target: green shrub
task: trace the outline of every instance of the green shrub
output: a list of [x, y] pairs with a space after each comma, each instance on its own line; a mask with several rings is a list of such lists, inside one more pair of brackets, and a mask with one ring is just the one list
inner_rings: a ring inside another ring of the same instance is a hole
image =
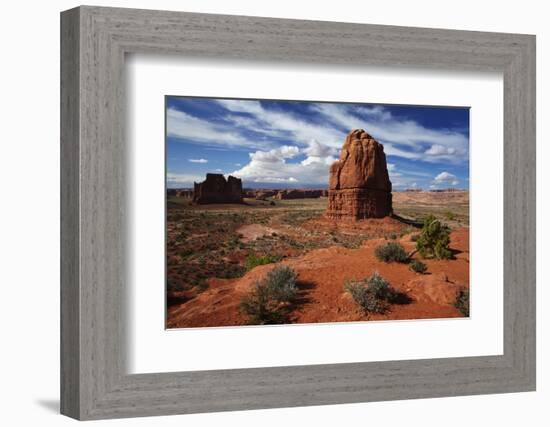
[[265, 278], [255, 283], [252, 290], [241, 299], [240, 307], [241, 311], [249, 317], [249, 324], [277, 324], [284, 323], [287, 319], [288, 313], [292, 307], [292, 303], [296, 300], [298, 289], [296, 285], [297, 274], [292, 269], [286, 266], [276, 267], [267, 274]]
[[424, 224], [421, 233], [416, 242], [416, 246], [418, 251], [422, 257], [427, 258], [448, 259], [452, 258], [452, 253], [449, 247], [450, 241], [450, 229], [447, 225], [443, 224], [432, 215], [430, 215], [424, 220]]
[[381, 300], [392, 303], [396, 299], [397, 293], [384, 278], [383, 278], [376, 272], [366, 280], [367, 287], [374, 295], [377, 299]]
[[349, 292], [355, 302], [367, 313], [383, 313], [387, 310], [387, 306], [384, 302], [377, 299], [372, 292], [371, 293], [365, 285], [360, 282], [347, 282], [344, 287], [347, 292]]
[[200, 293], [205, 291], [209, 286], [205, 279], [200, 279], [193, 285], [197, 291], [198, 292]]
[[167, 283], [167, 291], [170, 292], [179, 292], [185, 290], [186, 288], [181, 282], [173, 280], [168, 280]]
[[377, 258], [381, 261], [388, 262], [399, 262], [404, 263], [408, 261], [408, 256], [406, 252], [402, 246], [398, 243], [394, 242], [390, 242], [383, 245], [378, 246], [375, 250], [375, 254]]
[[426, 264], [418, 260], [412, 260], [410, 264], [409, 263], [409, 268], [413, 271], [417, 273], [423, 274], [427, 271], [427, 267]]
[[245, 262], [245, 267], [248, 271], [259, 265], [264, 265], [280, 261], [282, 257], [275, 255], [270, 255], [258, 256], [254, 254], [247, 255]]
[[463, 289], [458, 292], [455, 302], [454, 306], [466, 317], [469, 317], [469, 290], [465, 289], [466, 290]]
[[284, 323], [286, 316], [277, 303], [270, 297], [269, 290], [262, 282], [256, 282], [250, 293], [246, 295], [241, 299], [240, 306], [242, 312], [249, 316], [248, 323], [251, 324], [277, 324]]
[[272, 270], [268, 272], [264, 280], [265, 285], [269, 290], [269, 292], [273, 299], [279, 302], [288, 302], [290, 303], [294, 301], [297, 295], [298, 290], [296, 283], [297, 275], [294, 270], [287, 266], [279, 266], [281, 267], [276, 267]]
[[355, 302], [367, 313], [383, 313], [388, 309], [388, 304], [394, 302], [397, 298], [399, 294], [390, 286], [388, 282], [375, 272], [372, 276], [361, 281], [348, 281], [344, 284], [344, 288], [352, 297]]

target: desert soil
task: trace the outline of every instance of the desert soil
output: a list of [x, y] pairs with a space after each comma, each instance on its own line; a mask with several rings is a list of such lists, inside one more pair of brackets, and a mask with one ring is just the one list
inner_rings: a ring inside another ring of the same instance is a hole
[[[174, 197], [168, 199], [167, 238], [167, 269], [168, 273], [167, 296], [167, 328], [243, 325], [248, 321], [238, 310], [241, 299], [256, 281], [277, 265], [288, 265], [298, 273], [299, 299], [288, 319], [294, 323], [308, 323], [376, 320], [462, 317], [462, 313], [453, 306], [458, 291], [469, 287], [469, 254], [468, 193], [422, 193], [394, 193], [394, 211], [402, 220], [390, 218], [345, 222], [336, 222], [325, 219], [326, 198], [277, 201], [275, 205], [249, 198], [246, 205], [218, 205], [192, 206], [186, 199]], [[398, 241], [409, 251], [414, 251], [415, 244], [410, 238], [420, 231], [411, 224], [429, 214], [434, 214], [452, 227], [451, 246], [455, 255], [453, 260], [423, 260], [428, 266], [427, 274], [414, 273], [404, 264], [379, 262], [374, 255], [374, 247], [392, 240]], [[383, 314], [365, 314], [344, 290], [344, 282], [349, 279], [363, 279], [378, 271], [393, 287], [409, 297], [408, 303], [392, 304], [389, 311]], [[245, 260], [251, 254], [257, 256], [276, 256], [279, 262], [257, 266], [247, 271]]]

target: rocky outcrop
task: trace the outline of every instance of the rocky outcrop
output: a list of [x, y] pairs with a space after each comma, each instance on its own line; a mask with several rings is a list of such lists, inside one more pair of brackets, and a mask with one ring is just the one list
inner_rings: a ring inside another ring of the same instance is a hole
[[256, 190], [254, 196], [252, 197], [258, 200], [266, 200], [267, 198], [276, 196], [276, 195], [278, 191], [276, 190]]
[[354, 219], [379, 218], [389, 215], [392, 211], [392, 185], [389, 178], [383, 146], [362, 129], [355, 129], [348, 134], [341, 151], [340, 159], [333, 163], [330, 168], [327, 216], [333, 219], [350, 218]]
[[227, 181], [222, 174], [218, 174], [206, 173], [206, 180], [201, 183], [194, 183], [193, 202], [199, 204], [226, 203], [242, 203], [242, 180], [229, 175]]
[[328, 190], [324, 189], [244, 189], [243, 196], [247, 198], [252, 198], [265, 201], [269, 198], [273, 198], [278, 200], [295, 199], [303, 199], [324, 197], [328, 197]]
[[295, 199], [318, 198], [323, 196], [323, 190], [316, 190], [294, 189], [289, 190], [280, 190], [275, 196], [275, 198], [280, 200]]
[[178, 197], [189, 198], [193, 198], [194, 192], [193, 190], [189, 189], [183, 189], [178, 192]]
[[443, 193], [450, 192], [457, 193], [464, 192], [466, 191], [462, 189], [452, 188], [445, 188], [441, 189], [431, 189], [428, 191], [436, 193]]

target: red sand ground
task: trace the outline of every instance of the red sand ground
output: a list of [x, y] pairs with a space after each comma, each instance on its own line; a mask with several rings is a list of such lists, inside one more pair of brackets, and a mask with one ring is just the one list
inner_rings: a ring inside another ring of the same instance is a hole
[[[301, 302], [291, 314], [289, 319], [293, 323], [307, 323], [380, 320], [463, 317], [453, 305], [458, 290], [469, 288], [469, 228], [461, 228], [451, 232], [451, 247], [455, 252], [455, 260], [423, 260], [428, 266], [428, 274], [420, 275], [409, 270], [408, 265], [395, 263], [385, 263], [378, 261], [374, 255], [374, 248], [383, 243], [384, 239], [367, 240], [358, 250], [335, 247], [314, 250], [298, 258], [288, 259], [276, 264], [258, 266], [239, 279], [211, 279], [207, 290], [192, 300], [168, 308], [167, 328], [210, 326], [229, 326], [246, 324], [246, 319], [239, 311], [239, 304], [243, 295], [249, 291], [254, 281], [260, 279], [276, 265], [288, 265], [298, 273], [298, 284]], [[343, 288], [345, 280], [366, 278], [377, 270], [396, 289], [407, 294], [413, 301], [408, 304], [392, 305], [388, 313], [367, 315], [360, 310]], [[399, 240], [408, 252], [413, 251], [415, 246], [408, 235]], [[389, 229], [394, 224], [387, 223]]]

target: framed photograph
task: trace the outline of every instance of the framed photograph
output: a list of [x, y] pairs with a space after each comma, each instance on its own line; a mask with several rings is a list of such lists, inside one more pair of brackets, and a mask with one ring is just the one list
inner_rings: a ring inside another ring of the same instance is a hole
[[469, 108], [273, 100], [228, 99], [166, 96], [166, 201], [167, 328], [341, 322], [379, 320], [469, 317]]
[[82, 420], [526, 391], [535, 390], [535, 36], [82, 6], [61, 14], [61, 162], [62, 166], [61, 413]]

